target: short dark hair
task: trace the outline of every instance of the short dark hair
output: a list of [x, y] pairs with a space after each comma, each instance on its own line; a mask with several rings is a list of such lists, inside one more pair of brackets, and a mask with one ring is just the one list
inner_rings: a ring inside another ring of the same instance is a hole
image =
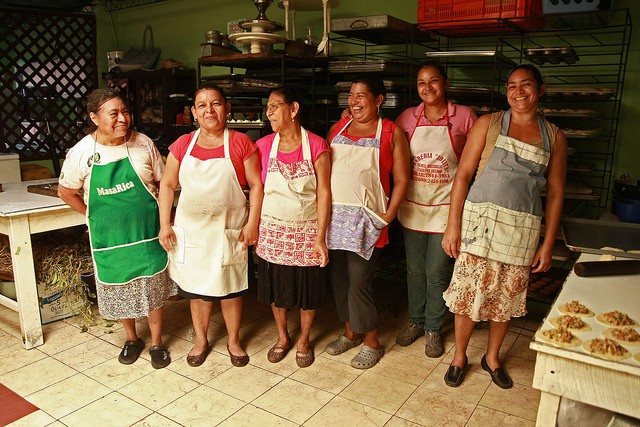
[[448, 78], [446, 70], [442, 64], [438, 61], [434, 60], [427, 60], [420, 65], [417, 71], [419, 72], [420, 71], [424, 68], [434, 68], [440, 75], [444, 80], [448, 80]]
[[200, 87], [195, 91], [193, 98], [194, 105], [195, 107], [195, 101], [198, 94], [203, 91], [209, 90], [213, 90], [218, 92], [225, 102], [225, 104], [228, 100], [226, 95], [223, 89], [219, 86], [217, 84], [204, 82], [206, 83], [202, 83]]
[[369, 91], [376, 97], [380, 95], [386, 98], [387, 91], [383, 81], [380, 77], [369, 75], [359, 75], [352, 80], [352, 84], [360, 83], [366, 85]]
[[530, 72], [533, 76], [539, 86], [541, 86], [545, 83], [542, 75], [539, 69], [533, 65], [529, 64], [519, 64], [510, 71], [507, 76], [507, 82], [511, 75], [516, 71], [522, 69]]
[[87, 107], [86, 105], [87, 112], [88, 130], [90, 133], [96, 130], [97, 126], [93, 122], [90, 117], [91, 113], [97, 114], [104, 103], [114, 98], [118, 98], [124, 101], [120, 93], [116, 89], [110, 88], [102, 89], [96, 89], [91, 92], [87, 98]]
[[308, 120], [306, 108], [303, 101], [303, 96], [299, 90], [295, 87], [290, 85], [282, 85], [271, 90], [269, 94], [273, 94], [281, 96], [283, 98], [284, 102], [290, 105], [294, 102], [297, 102], [299, 107], [298, 116], [298, 120], [303, 127]]

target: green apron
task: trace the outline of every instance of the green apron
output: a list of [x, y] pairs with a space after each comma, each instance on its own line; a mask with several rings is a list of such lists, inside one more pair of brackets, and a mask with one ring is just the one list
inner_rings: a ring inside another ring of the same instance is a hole
[[[88, 226], [93, 256], [96, 268], [96, 275], [100, 282], [111, 285], [124, 284], [138, 278], [152, 276], [167, 268], [168, 256], [158, 241], [159, 225], [159, 214], [157, 201], [144, 184], [133, 167], [127, 146], [127, 157], [104, 165], [94, 163], [92, 167], [87, 208]], [[100, 158], [95, 153], [93, 159]]]

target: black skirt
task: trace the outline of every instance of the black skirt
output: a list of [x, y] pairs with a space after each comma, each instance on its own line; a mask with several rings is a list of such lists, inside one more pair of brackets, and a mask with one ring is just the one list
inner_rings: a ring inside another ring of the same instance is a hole
[[319, 308], [323, 303], [326, 290], [326, 268], [317, 266], [305, 267], [273, 264], [258, 257], [258, 275], [257, 298], [260, 303], [273, 304], [277, 307], [291, 309], [296, 307], [306, 310], [314, 310]]

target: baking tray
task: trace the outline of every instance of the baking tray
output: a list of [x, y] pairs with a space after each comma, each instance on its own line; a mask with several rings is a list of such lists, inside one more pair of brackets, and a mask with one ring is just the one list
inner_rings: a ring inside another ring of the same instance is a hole
[[[595, 254], [605, 254], [630, 258], [640, 259], [640, 253], [633, 253], [627, 252], [633, 250], [640, 250], [640, 224], [604, 221], [570, 218], [563, 218], [561, 227], [566, 246], [573, 251], [590, 253]], [[626, 252], [621, 252], [609, 250], [603, 250], [604, 247], [618, 248]]]
[[338, 34], [378, 44], [388, 44], [405, 43], [413, 41], [418, 42], [430, 41], [434, 39], [431, 33], [423, 29], [419, 29], [416, 25], [389, 15], [375, 15], [371, 16], [331, 19], [330, 23], [331, 31]]

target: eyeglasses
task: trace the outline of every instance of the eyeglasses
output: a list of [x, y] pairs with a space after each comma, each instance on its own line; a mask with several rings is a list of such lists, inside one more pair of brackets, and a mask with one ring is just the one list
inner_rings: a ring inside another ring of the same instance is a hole
[[285, 105], [287, 103], [283, 102], [279, 102], [281, 103], [276, 103], [269, 105], [265, 106], [264, 110], [265, 114], [269, 114], [269, 113], [273, 112], [278, 109], [281, 105]]

